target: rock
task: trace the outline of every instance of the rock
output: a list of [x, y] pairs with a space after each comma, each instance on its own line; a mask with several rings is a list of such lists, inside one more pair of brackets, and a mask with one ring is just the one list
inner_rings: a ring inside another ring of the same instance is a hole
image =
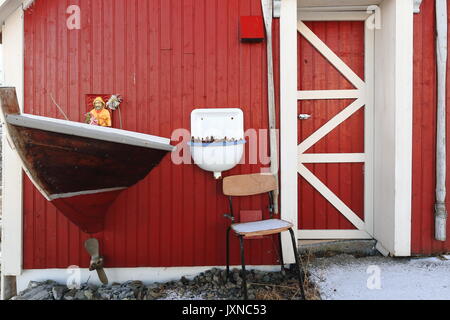
[[28, 289], [32, 289], [42, 285], [42, 283], [33, 281], [30, 281], [29, 286], [28, 284]]
[[84, 290], [79, 290], [81, 291], [77, 291], [74, 297], [74, 300], [88, 300], [85, 294]]
[[[28, 288], [13, 300], [132, 300], [157, 300], [165, 298], [174, 299], [204, 299], [211, 300], [224, 299], [231, 300], [242, 299], [242, 283], [241, 270], [236, 268], [230, 274], [230, 280], [226, 279], [226, 271], [217, 268], [213, 268], [190, 280], [183, 276], [180, 280], [166, 283], [154, 283], [146, 286], [140, 281], [128, 281], [121, 284], [115, 283], [110, 286], [104, 285], [97, 287], [93, 285], [84, 285], [80, 288], [71, 290], [52, 281], [40, 282], [30, 282]], [[297, 284], [296, 274], [292, 274], [292, 271], [287, 271], [285, 278], [280, 272], [274, 273], [253, 270], [246, 273], [249, 299], [256, 300], [257, 290], [261, 289], [271, 291], [273, 285], [280, 285], [290, 286]], [[265, 286], [250, 286], [254, 281]], [[286, 295], [286, 299], [291, 298]]]
[[58, 300], [58, 301], [63, 299], [65, 294], [68, 290], [67, 287], [63, 286], [56, 286], [52, 288], [52, 292], [54, 300]]
[[103, 300], [111, 300], [112, 295], [111, 292], [105, 291], [101, 291], [103, 292], [99, 293], [100, 298]]
[[53, 300], [52, 286], [56, 284], [56, 282], [52, 281], [49, 281], [45, 282], [30, 282], [28, 287], [25, 291], [20, 294], [20, 297], [24, 300]]
[[160, 293], [153, 291], [149, 291], [148, 293], [148, 297], [153, 298], [150, 300], [155, 300], [159, 298], [161, 298], [162, 295]]
[[180, 282], [184, 285], [189, 285], [189, 280], [183, 276], [180, 281], [182, 281]]
[[45, 289], [37, 290], [33, 291], [23, 296], [24, 300], [34, 301], [49, 300], [53, 300], [53, 294], [48, 289], [44, 288]]
[[63, 300], [67, 300], [70, 301], [75, 300], [75, 297], [77, 293], [77, 290], [76, 289], [72, 289], [65, 293]]
[[94, 292], [90, 289], [84, 291], [84, 296], [89, 300], [93, 300], [94, 298]]

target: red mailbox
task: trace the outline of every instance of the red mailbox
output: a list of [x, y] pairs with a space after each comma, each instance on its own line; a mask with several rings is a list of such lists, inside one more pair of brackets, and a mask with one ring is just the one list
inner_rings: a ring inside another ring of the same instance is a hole
[[264, 21], [262, 16], [242, 16], [240, 19], [240, 37], [242, 42], [262, 42], [265, 38], [265, 34]]

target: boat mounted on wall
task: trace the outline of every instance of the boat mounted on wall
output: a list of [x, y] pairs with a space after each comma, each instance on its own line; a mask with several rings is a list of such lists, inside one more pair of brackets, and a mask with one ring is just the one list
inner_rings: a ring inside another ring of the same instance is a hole
[[0, 102], [3, 119], [10, 141], [23, 163], [23, 168], [36, 187], [48, 201], [52, 202], [58, 210], [83, 231], [90, 234], [101, 232], [104, 226], [104, 219], [108, 209], [121, 192], [134, 185], [147, 176], [153, 168], [157, 166], [166, 155], [175, 149], [170, 143], [169, 139], [133, 132], [26, 114], [20, 112], [15, 88], [0, 88]]

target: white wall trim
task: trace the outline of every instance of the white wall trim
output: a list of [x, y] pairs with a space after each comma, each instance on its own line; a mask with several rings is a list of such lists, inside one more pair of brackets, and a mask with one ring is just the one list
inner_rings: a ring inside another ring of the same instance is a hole
[[412, 177], [412, 140], [413, 124], [412, 120], [413, 90], [413, 0], [386, 0], [381, 3], [380, 7], [383, 20], [382, 27], [375, 32], [376, 43], [375, 56], [377, 68], [375, 90], [375, 163], [374, 204], [375, 211], [374, 220], [374, 236], [386, 250], [395, 256], [411, 256], [411, 227]]
[[[281, 98], [281, 149], [281, 215], [284, 220], [291, 222], [294, 226], [298, 226], [298, 182], [297, 167], [298, 163], [297, 142], [298, 123], [297, 112], [297, 106], [298, 102], [297, 97], [297, 63], [297, 0], [282, 0], [281, 5], [280, 30], [280, 58]], [[292, 263], [295, 261], [293, 253], [291, 240], [288, 234], [282, 234], [282, 242], [284, 259], [286, 263]]]
[[[20, 161], [8, 142], [6, 128], [4, 128], [3, 143], [3, 187], [2, 222], [2, 263], [1, 268], [2, 278], [8, 276], [17, 276], [21, 274], [22, 270], [22, 252], [23, 238], [22, 233], [23, 223], [22, 219], [23, 208], [22, 189], [23, 185], [22, 181], [23, 173]], [[24, 102], [24, 31], [23, 10], [19, 8], [6, 20], [2, 30], [5, 84], [16, 87], [20, 107], [23, 108]], [[2, 280], [2, 284], [6, 283]]]
[[374, 238], [370, 234], [363, 230], [299, 230], [299, 239], [304, 240], [334, 240], [357, 239], [363, 239], [368, 240]]
[[[108, 277], [109, 283], [123, 283], [129, 281], [141, 281], [145, 284], [157, 283], [161, 283], [180, 280], [183, 276], [191, 280], [201, 273], [214, 268], [210, 266], [208, 267], [184, 267], [162, 268], [106, 268], [105, 271]], [[89, 283], [100, 286], [101, 285], [95, 272], [91, 272], [87, 269], [79, 269], [75, 267], [71, 269], [38, 269], [24, 270], [22, 274], [17, 280], [17, 288], [18, 292], [25, 290], [31, 281], [41, 282], [51, 280], [63, 285], [67, 284], [68, 279], [79, 279], [81, 284], [86, 283], [89, 278]], [[280, 266], [276, 265], [272, 266], [251, 266], [245, 266], [250, 270], [257, 270], [269, 272], [275, 272], [280, 270]], [[217, 266], [216, 269], [224, 270], [224, 266]], [[231, 268], [241, 269], [241, 266], [232, 266]]]
[[397, 9], [396, 12], [396, 33], [397, 45], [395, 58], [396, 62], [396, 129], [395, 138], [397, 142], [396, 155], [396, 183], [395, 188], [396, 192], [395, 211], [395, 241], [394, 256], [411, 256], [412, 200], [412, 192], [413, 124], [413, 32], [414, 28], [413, 19], [413, 2], [409, 0], [397, 1], [396, 2]]
[[[368, 220], [367, 227], [368, 233], [373, 233], [375, 237], [393, 256], [411, 256], [411, 210], [412, 188], [412, 117], [413, 77], [413, 0], [385, 0], [380, 5], [382, 17], [382, 24], [380, 29], [372, 30], [366, 30], [366, 48], [375, 42], [375, 49], [369, 48], [369, 54], [365, 59], [376, 60], [377, 70], [366, 69], [366, 74], [375, 74], [375, 84], [370, 83], [370, 87], [375, 88], [372, 97], [365, 97], [370, 100], [376, 96], [375, 108], [372, 108], [373, 115], [369, 115], [366, 120], [371, 117], [375, 119], [374, 126], [367, 129], [374, 132], [374, 141], [365, 140], [369, 149], [372, 144], [375, 152], [367, 154], [368, 161], [373, 161], [373, 171], [369, 174], [376, 177], [372, 185], [365, 184], [367, 189], [373, 189], [371, 197], [366, 197], [366, 207], [373, 202], [374, 220]], [[300, 16], [308, 20], [320, 19], [316, 13], [303, 12]], [[302, 99], [319, 97], [309, 92], [297, 92], [297, 98]], [[288, 191], [290, 195], [283, 194], [291, 201], [298, 197], [296, 188]], [[282, 132], [290, 130], [292, 135], [296, 133], [293, 128], [289, 127], [293, 123], [282, 123]], [[361, 81], [348, 72], [346, 77], [352, 79], [357, 88]], [[323, 92], [326, 97], [336, 95], [333, 91]], [[350, 13], [341, 14], [342, 19], [350, 18]], [[290, 167], [283, 166], [283, 171], [286, 175]], [[289, 77], [282, 77], [283, 82], [292, 81]], [[363, 19], [363, 16], [354, 15], [354, 19]], [[297, 63], [291, 65], [291, 70], [296, 69]], [[282, 48], [288, 46], [282, 42]], [[322, 158], [323, 161], [334, 160]], [[330, 53], [328, 58], [334, 58]], [[289, 138], [286, 132], [284, 138]], [[286, 155], [284, 150], [281, 155]], [[355, 94], [348, 92], [344, 94]]]

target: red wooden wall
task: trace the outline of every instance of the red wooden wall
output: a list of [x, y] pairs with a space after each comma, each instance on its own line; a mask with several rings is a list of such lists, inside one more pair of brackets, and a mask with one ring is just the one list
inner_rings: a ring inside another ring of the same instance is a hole
[[[59, 117], [49, 95], [54, 96], [71, 120], [81, 121], [86, 110], [84, 94], [93, 93], [118, 93], [124, 96], [124, 129], [169, 137], [176, 128], [190, 128], [190, 114], [194, 107], [242, 107], [245, 113], [245, 128], [267, 128], [265, 43], [255, 44], [240, 44], [239, 39], [239, 16], [244, 15], [261, 15], [260, 0], [41, 0], [25, 12], [25, 108], [28, 113], [53, 117]], [[100, 240], [107, 267], [149, 267], [225, 265], [225, 232], [228, 222], [222, 215], [227, 211], [227, 202], [221, 193], [220, 184], [213, 179], [212, 174], [204, 172], [192, 165], [173, 166], [169, 157], [139, 185], [124, 193], [115, 203], [108, 214], [105, 231], [97, 236]], [[64, 268], [70, 265], [87, 266], [89, 258], [84, 251], [83, 242], [87, 237], [73, 225], [39, 194], [26, 177], [24, 191], [24, 268]], [[267, 239], [248, 243], [249, 264], [271, 264], [276, 262], [273, 240]], [[66, 8], [77, 3], [81, 8], [82, 29], [69, 31], [66, 26]], [[237, 205], [242, 209], [258, 209], [268, 204], [264, 196], [241, 200]], [[259, 172], [261, 165], [243, 165], [230, 173], [235, 174]], [[233, 262], [239, 265], [238, 244], [235, 240]], [[279, 55], [278, 32], [275, 32], [275, 54]], [[273, 28], [278, 31], [278, 21]]]
[[[428, 254], [444, 252], [450, 252], [450, 235], [447, 242], [439, 242], [434, 240], [434, 217], [435, 187], [436, 181], [435, 177], [436, 141], [436, 108], [437, 100], [435, 35], [436, 31], [435, 16], [435, 0], [424, 0], [422, 5], [420, 14], [415, 15], [414, 60], [414, 126], [413, 139], [414, 143], [413, 180], [413, 204], [412, 250], [414, 254]], [[450, 106], [450, 95], [447, 100]], [[450, 219], [447, 229], [450, 230]], [[450, 114], [446, 117], [450, 119]]]

